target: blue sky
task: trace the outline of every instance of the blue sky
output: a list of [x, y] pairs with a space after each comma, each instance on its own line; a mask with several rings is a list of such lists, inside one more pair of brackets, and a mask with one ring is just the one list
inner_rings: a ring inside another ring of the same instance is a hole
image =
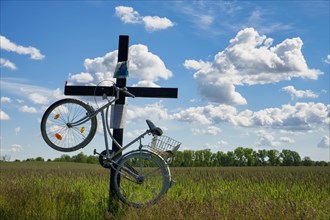
[[[179, 99], [129, 99], [124, 141], [128, 141], [137, 134], [146, 129], [145, 119], [150, 119], [164, 130], [166, 134], [182, 142], [182, 149], [222, 151], [231, 151], [240, 146], [257, 149], [288, 149], [296, 151], [303, 157], [308, 156], [315, 160], [329, 160], [329, 126], [330, 122], [329, 87], [329, 1], [128, 1], [1, 1], [1, 109], [0, 113], [1, 133], [1, 155], [7, 155], [13, 160], [41, 156], [45, 158], [60, 157], [63, 153], [52, 149], [45, 144], [40, 135], [40, 121], [43, 113], [50, 104], [64, 97], [63, 93], [65, 80], [74, 85], [94, 85], [103, 80], [111, 80], [116, 62], [119, 35], [130, 35], [129, 73], [128, 86], [147, 86], [178, 87]], [[99, 131], [93, 141], [82, 150], [85, 154], [91, 155], [94, 149], [103, 150], [103, 139]], [[77, 97], [93, 105], [93, 99], [86, 97]]]

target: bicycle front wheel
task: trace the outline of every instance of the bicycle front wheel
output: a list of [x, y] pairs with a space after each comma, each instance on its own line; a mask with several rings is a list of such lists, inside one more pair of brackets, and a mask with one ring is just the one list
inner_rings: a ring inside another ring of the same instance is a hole
[[147, 206], [156, 203], [161, 197], [168, 190], [170, 181], [170, 176], [167, 165], [165, 163], [161, 158], [153, 153], [145, 151], [136, 151], [128, 154], [121, 159], [115, 172], [114, 181], [115, 179], [114, 188], [116, 193], [120, 200], [127, 204], [138, 208]]
[[[88, 118], [87, 116], [94, 111], [90, 106], [81, 101], [74, 99], [63, 99], [56, 102], [49, 107], [44, 114], [41, 123], [41, 133], [43, 138], [48, 145], [54, 149], [60, 151], [65, 152], [69, 152], [77, 150], [86, 146], [93, 138], [95, 134], [97, 125], [97, 121], [96, 117]], [[77, 122], [77, 125], [73, 124]]]

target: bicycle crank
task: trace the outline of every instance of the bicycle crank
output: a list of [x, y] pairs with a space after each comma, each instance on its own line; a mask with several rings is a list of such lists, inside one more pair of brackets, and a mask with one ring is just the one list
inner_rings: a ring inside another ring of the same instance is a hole
[[[100, 153], [97, 153], [95, 149], [93, 153], [98, 155], [98, 160], [100, 165], [105, 168], [110, 169], [111, 167], [111, 162], [108, 160], [107, 155], [107, 151], [105, 150]], [[108, 151], [108, 155], [111, 155], [113, 152], [114, 151], [110, 150]]]

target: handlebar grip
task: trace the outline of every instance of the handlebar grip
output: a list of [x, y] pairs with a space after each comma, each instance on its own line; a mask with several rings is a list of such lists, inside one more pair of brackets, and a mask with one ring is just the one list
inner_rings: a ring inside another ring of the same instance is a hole
[[130, 97], [135, 98], [135, 95], [129, 92], [126, 87], [123, 88], [119, 90], [124, 93], [126, 95]]

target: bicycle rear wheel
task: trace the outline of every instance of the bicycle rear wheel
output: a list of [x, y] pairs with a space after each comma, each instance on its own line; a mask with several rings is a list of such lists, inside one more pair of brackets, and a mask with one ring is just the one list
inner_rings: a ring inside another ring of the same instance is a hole
[[166, 193], [170, 185], [170, 175], [168, 167], [162, 159], [154, 153], [146, 151], [137, 151], [123, 156], [121, 159], [115, 172], [114, 181], [115, 179], [114, 188], [116, 193], [120, 200], [127, 204], [138, 208], [154, 204], [160, 199], [162, 195]]
[[71, 126], [72, 123], [77, 122], [87, 116], [88, 114], [93, 112], [93, 110], [90, 106], [86, 104], [81, 101], [74, 99], [63, 99], [56, 102], [49, 107], [44, 114], [41, 123], [41, 133], [43, 138], [48, 145], [54, 149], [60, 151], [65, 152], [69, 152], [77, 150], [86, 146], [93, 138], [95, 134], [97, 125], [97, 121], [96, 117], [93, 117], [80, 124], [76, 126]]

